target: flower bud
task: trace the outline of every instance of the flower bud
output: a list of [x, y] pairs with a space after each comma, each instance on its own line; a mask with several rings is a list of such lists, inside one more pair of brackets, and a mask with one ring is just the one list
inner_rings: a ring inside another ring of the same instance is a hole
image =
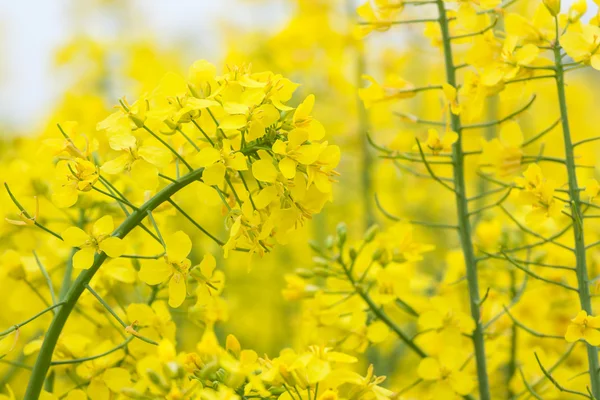
[[375, 237], [377, 234], [379, 229], [378, 225], [373, 225], [367, 230], [364, 236], [364, 241], [368, 243], [372, 241]]
[[299, 268], [295, 270], [295, 274], [300, 277], [305, 279], [309, 279], [314, 277], [314, 271], [304, 268]]
[[349, 251], [349, 255], [352, 260], [356, 259], [356, 258], [358, 254], [356, 249], [352, 247]]
[[586, 13], [587, 9], [587, 4], [586, 0], [576, 0], [571, 6], [569, 10], [568, 16], [569, 22], [574, 23], [580, 20], [581, 17]]
[[373, 261], [377, 261], [381, 258], [384, 253], [384, 249], [380, 248], [378, 248], [378, 249], [374, 251], [372, 255], [372, 259]]
[[326, 259], [322, 257], [313, 257], [313, 261], [316, 265], [321, 266], [325, 266], [325, 267], [329, 265], [329, 261]]
[[331, 249], [334, 247], [335, 241], [334, 237], [330, 235], [326, 238], [325, 244], [326, 248], [330, 250]]
[[344, 244], [346, 242], [347, 236], [347, 228], [346, 224], [342, 223], [339, 223], [337, 227], [337, 235], [338, 241], [337, 246], [341, 248]]
[[561, 0], [543, 0], [543, 2], [546, 7], [552, 16], [557, 16], [560, 12], [561, 4]]

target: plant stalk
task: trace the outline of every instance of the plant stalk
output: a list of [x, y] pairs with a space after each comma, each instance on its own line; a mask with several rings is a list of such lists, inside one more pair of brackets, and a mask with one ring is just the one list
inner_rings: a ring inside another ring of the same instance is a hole
[[[558, 34], [554, 48], [556, 75], [556, 81], [563, 134], [566, 164], [568, 179], [568, 189], [574, 221], [573, 227], [576, 262], [576, 272], [578, 284], [578, 291], [581, 309], [586, 311], [589, 316], [593, 314], [591, 303], [588, 274], [586, 260], [586, 251], [580, 195], [578, 185], [574, 153], [574, 148], [571, 136], [565, 89], [565, 73], [561, 55], [561, 49]], [[591, 389], [594, 398], [600, 399], [600, 382], [598, 348], [587, 343], [587, 348]]]
[[[64, 303], [58, 312], [54, 317], [48, 330], [32, 371], [24, 400], [35, 400], [39, 398], [44, 382], [52, 361], [52, 355], [60, 335], [67, 320], [84, 290], [107, 257], [105, 253], [96, 254], [92, 267], [81, 272], [71, 286], [63, 299]], [[147, 211], [152, 211], [170, 198], [176, 193], [202, 176], [203, 168], [191, 172], [165, 187], [147, 202], [130, 214], [118, 228], [113, 232], [113, 236], [123, 238], [133, 229], [140, 224], [147, 215]]]
[[[478, 386], [480, 400], [491, 400], [485, 353], [484, 331], [480, 313], [480, 296], [476, 262], [471, 235], [471, 225], [469, 219], [468, 200], [464, 170], [464, 154], [462, 146], [462, 127], [460, 116], [451, 113], [451, 129], [459, 135], [453, 146], [452, 153], [454, 165], [453, 176], [460, 240], [466, 268], [471, 314], [475, 324], [475, 329], [472, 334], [473, 345], [477, 369]], [[457, 88], [456, 69], [453, 59], [451, 39], [447, 14], [443, 0], [436, 0], [439, 14], [439, 23], [441, 30], [447, 83]]]

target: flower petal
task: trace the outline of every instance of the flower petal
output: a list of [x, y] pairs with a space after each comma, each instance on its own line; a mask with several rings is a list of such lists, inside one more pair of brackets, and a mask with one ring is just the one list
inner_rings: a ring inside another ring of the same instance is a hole
[[123, 254], [124, 250], [124, 242], [120, 238], [112, 236], [107, 238], [103, 240], [99, 243], [99, 248], [111, 258], [118, 258]]
[[79, 247], [86, 243], [90, 238], [88, 234], [81, 229], [77, 227], [70, 227], [63, 231], [61, 235], [65, 243], [72, 247]]
[[192, 247], [192, 243], [188, 235], [182, 231], [178, 231], [170, 235], [165, 238], [166, 250], [167, 255], [170, 261], [179, 263], [186, 259], [191, 251]]
[[76, 269], [88, 269], [93, 265], [95, 253], [95, 249], [88, 247], [80, 250], [75, 253], [73, 257], [73, 267]]
[[156, 285], [166, 281], [172, 273], [172, 268], [163, 260], [153, 260], [142, 264], [141, 268], [138, 274], [140, 279], [144, 282], [150, 285]]
[[169, 282], [169, 306], [173, 308], [177, 308], [182, 304], [186, 297], [186, 288], [185, 277], [179, 273], [175, 273], [171, 278]]
[[114, 224], [112, 216], [108, 215], [99, 219], [94, 223], [92, 231], [92, 235], [97, 238], [102, 235], [106, 235], [111, 234], [114, 229]]

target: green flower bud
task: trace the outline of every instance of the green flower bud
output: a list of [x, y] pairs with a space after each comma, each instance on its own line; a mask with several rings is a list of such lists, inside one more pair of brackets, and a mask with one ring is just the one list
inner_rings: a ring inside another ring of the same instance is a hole
[[368, 243], [372, 241], [378, 233], [379, 229], [378, 225], [373, 225], [367, 230], [364, 236], [364, 241]]
[[346, 242], [347, 236], [347, 227], [345, 223], [339, 223], [337, 227], [337, 233], [338, 241], [337, 246], [341, 248], [344, 244]]
[[299, 268], [295, 270], [295, 274], [302, 278], [307, 279], [313, 278], [315, 274], [314, 273], [313, 271], [305, 268]]

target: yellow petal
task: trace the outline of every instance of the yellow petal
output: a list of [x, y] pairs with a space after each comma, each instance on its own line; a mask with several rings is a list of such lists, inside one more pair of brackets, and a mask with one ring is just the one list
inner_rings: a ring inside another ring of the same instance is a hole
[[252, 172], [254, 177], [258, 180], [264, 182], [274, 183], [276, 181], [278, 173], [276, 168], [270, 160], [258, 160], [252, 164]]
[[162, 260], [154, 260], [143, 263], [139, 272], [139, 278], [144, 282], [150, 285], [156, 285], [166, 281], [172, 273], [172, 268]]
[[220, 163], [216, 163], [205, 168], [202, 175], [202, 179], [204, 183], [210, 186], [218, 185], [222, 184], [226, 173], [226, 168], [224, 164]]
[[279, 163], [279, 169], [283, 175], [286, 179], [292, 179], [295, 177], [296, 171], [296, 162], [290, 158], [287, 157], [282, 159]]
[[98, 379], [93, 379], [91, 383], [87, 386], [87, 394], [91, 400], [110, 400], [111, 395], [109, 390], [102, 380]]
[[194, 110], [198, 110], [220, 105], [217, 101], [212, 100], [208, 99], [188, 98], [186, 104], [186, 106]]
[[109, 136], [109, 144], [112, 149], [117, 150], [124, 150], [136, 147], [136, 140], [135, 136], [134, 136], [129, 133], [121, 133], [117, 134]]
[[590, 62], [591, 66], [596, 70], [599, 70], [600, 72], [600, 54], [596, 54], [591, 57]]
[[203, 204], [210, 206], [215, 206], [221, 203], [221, 199], [217, 191], [212, 187], [203, 182], [199, 181], [195, 183], [197, 190], [197, 195], [198, 193], [197, 199]]
[[103, 240], [99, 244], [99, 248], [111, 258], [116, 258], [120, 257], [123, 253], [125, 249], [124, 242], [119, 238], [114, 236], [110, 236]]
[[74, 269], [88, 269], [93, 265], [95, 253], [94, 249], [90, 247], [84, 248], [76, 252], [73, 257], [72, 261]]
[[222, 119], [219, 124], [219, 128], [225, 130], [235, 130], [243, 128], [247, 123], [247, 117], [244, 115], [231, 115]]
[[312, 93], [306, 97], [306, 98], [297, 108], [294, 114], [293, 119], [294, 125], [298, 122], [302, 122], [304, 120], [309, 117], [314, 105], [315, 101], [315, 97]]
[[131, 158], [130, 154], [124, 154], [114, 159], [106, 162], [100, 168], [102, 172], [113, 175], [122, 173], [125, 169], [127, 165], [131, 162]]
[[308, 132], [306, 130], [302, 129], [295, 129], [288, 133], [288, 142], [291, 147], [291, 148], [295, 148], [301, 145], [308, 140], [309, 136]]
[[179, 273], [175, 273], [171, 278], [169, 282], [169, 306], [173, 308], [177, 308], [182, 304], [185, 299], [187, 294], [186, 289], [185, 277]]
[[575, 342], [580, 339], [582, 338], [581, 330], [579, 325], [571, 324], [567, 327], [567, 330], [565, 334], [565, 340], [570, 343]]
[[55, 191], [52, 195], [52, 201], [57, 207], [62, 208], [69, 208], [77, 202], [78, 198], [78, 193], [76, 189], [70, 186], [66, 186]]
[[325, 129], [323, 125], [318, 121], [313, 119], [310, 123], [308, 130], [309, 136], [309, 140], [314, 141], [322, 139], [325, 135]]
[[344, 353], [332, 351], [328, 351], [326, 354], [327, 358], [327, 360], [331, 362], [348, 363], [355, 363], [359, 360], [355, 357], [351, 356]]
[[140, 326], [146, 326], [151, 325], [153, 321], [155, 316], [154, 312], [150, 306], [144, 303], [131, 303], [127, 308], [126, 312], [128, 321], [132, 324], [135, 320]]
[[136, 185], [143, 189], [148, 190], [153, 190], [157, 188], [158, 182], [158, 169], [153, 165], [141, 159], [138, 159], [132, 164], [131, 169], [131, 176]]
[[77, 389], [70, 391], [65, 399], [68, 400], [87, 400], [88, 398], [86, 394], [83, 390]]
[[229, 158], [227, 161], [227, 165], [235, 170], [239, 171], [243, 171], [248, 170], [247, 160], [245, 155], [243, 153], [239, 152], [233, 155], [233, 157]]
[[155, 146], [141, 146], [138, 150], [138, 155], [143, 159], [151, 164], [155, 165], [156, 167], [163, 168], [170, 164], [173, 156], [170, 151], [164, 148]]
[[191, 251], [192, 247], [192, 243], [188, 235], [182, 231], [178, 231], [170, 235], [165, 238], [166, 250], [167, 255], [170, 261], [179, 263], [186, 259]]
[[422, 360], [419, 364], [418, 369], [418, 374], [422, 379], [427, 380], [438, 380], [441, 376], [439, 363], [436, 358], [427, 357]]
[[267, 186], [260, 191], [257, 195], [253, 197], [253, 199], [257, 209], [262, 209], [268, 206], [271, 202], [277, 198], [277, 188], [274, 186]]
[[600, 345], [600, 331], [597, 330], [593, 328], [586, 328], [583, 334], [583, 339], [593, 346], [597, 346]]
[[383, 322], [378, 320], [368, 326], [367, 331], [367, 338], [373, 343], [380, 343], [384, 341], [388, 336], [390, 332], [389, 328]]
[[518, 123], [514, 121], [509, 121], [504, 124], [501, 129], [500, 134], [500, 138], [503, 144], [507, 146], [518, 148], [522, 145], [523, 141], [523, 136], [522, 131]]
[[131, 283], [135, 282], [137, 274], [130, 261], [125, 259], [113, 259], [103, 265], [102, 269], [104, 274], [109, 277], [117, 281], [125, 283]]
[[112, 233], [114, 229], [114, 224], [112, 216], [107, 215], [97, 220], [94, 224], [92, 231], [92, 235], [97, 238], [102, 235], [106, 235]]
[[188, 79], [192, 84], [196, 85], [200, 85], [210, 80], [214, 79], [216, 72], [216, 67], [208, 61], [202, 59], [194, 62], [190, 67], [188, 73]]
[[202, 167], [206, 167], [211, 165], [215, 163], [221, 159], [220, 151], [212, 147], [205, 147], [195, 156], [195, 160], [198, 165]]
[[216, 261], [213, 255], [209, 253], [203, 257], [199, 267], [204, 277], [209, 278], [212, 276], [213, 272], [216, 267]]
[[266, 134], [266, 133], [264, 125], [260, 122], [256, 121], [251, 121], [248, 127], [248, 131], [246, 135], [246, 141], [249, 142], [253, 141], [262, 137]]
[[131, 378], [129, 371], [123, 368], [108, 368], [103, 374], [103, 380], [110, 390], [116, 393], [120, 392], [124, 388], [128, 387], [132, 385]]
[[313, 164], [318, 158], [320, 153], [321, 153], [322, 149], [321, 145], [315, 144], [307, 144], [309, 145], [304, 145], [300, 147], [297, 151], [297, 155], [296, 159], [300, 164], [307, 165]]
[[79, 247], [86, 243], [90, 238], [88, 234], [81, 229], [77, 227], [70, 227], [62, 232], [61, 236], [66, 244], [72, 247]]

